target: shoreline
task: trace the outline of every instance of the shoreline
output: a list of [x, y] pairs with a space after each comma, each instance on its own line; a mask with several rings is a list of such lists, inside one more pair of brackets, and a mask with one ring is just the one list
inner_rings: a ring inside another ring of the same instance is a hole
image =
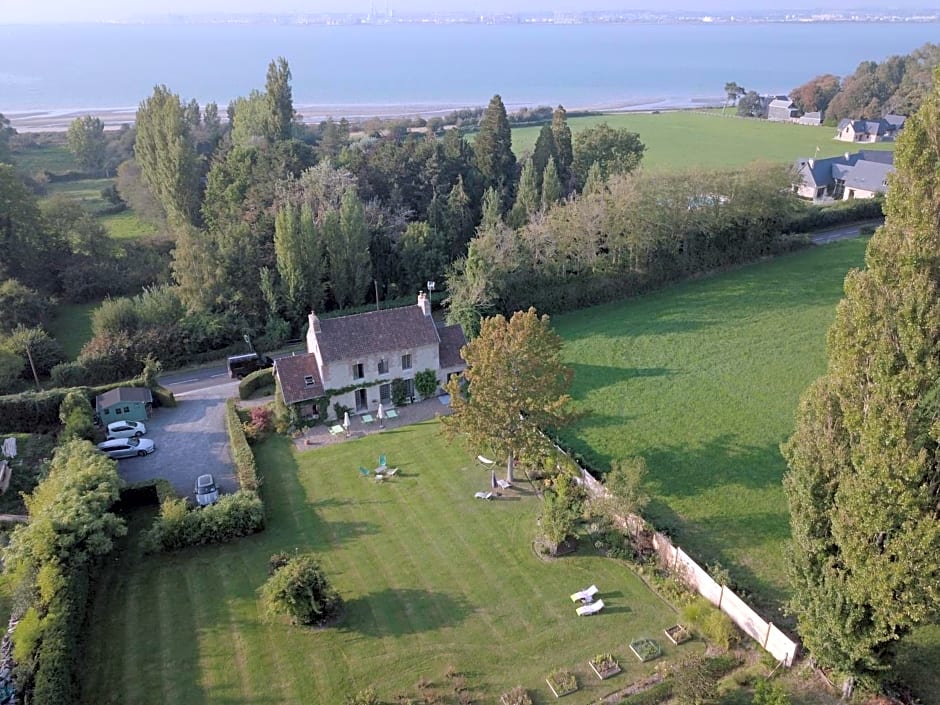
[[[441, 104], [416, 102], [396, 104], [357, 104], [353, 103], [319, 104], [302, 104], [295, 106], [295, 111], [301, 115], [303, 124], [316, 124], [331, 117], [338, 120], [344, 117], [355, 122], [372, 118], [441, 117], [456, 110], [486, 106], [453, 103]], [[11, 127], [21, 133], [65, 132], [74, 119], [88, 115], [100, 118], [108, 130], [115, 130], [126, 124], [133, 124], [138, 107], [119, 107], [115, 108], [66, 108], [1, 111], [10, 122]], [[622, 113], [721, 107], [721, 99], [713, 97], [645, 97], [628, 100], [615, 100], [571, 107], [566, 106], [568, 112]], [[546, 104], [554, 107], [554, 103], [506, 103], [507, 112], [513, 112], [525, 107]]]

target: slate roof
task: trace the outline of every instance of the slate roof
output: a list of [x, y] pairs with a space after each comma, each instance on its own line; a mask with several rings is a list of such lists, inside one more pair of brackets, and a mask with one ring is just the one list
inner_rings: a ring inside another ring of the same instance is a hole
[[[285, 403], [290, 404], [313, 399], [324, 395], [324, 389], [320, 379], [315, 355], [311, 353], [306, 353], [287, 357], [275, 359], [275, 369]], [[307, 384], [304, 379], [309, 376], [313, 378], [313, 384]]]
[[858, 158], [865, 161], [893, 165], [894, 161], [894, 152], [890, 150], [860, 150], [858, 153]]
[[894, 172], [893, 159], [893, 152], [878, 150], [864, 150], [853, 154], [813, 160], [801, 159], [795, 164], [805, 184], [814, 187], [827, 186], [837, 179], [843, 180], [846, 187], [874, 191], [882, 191], [887, 174]]
[[460, 350], [468, 342], [460, 325], [451, 325], [438, 328], [438, 332], [440, 336], [439, 363], [441, 369], [447, 369], [466, 366], [460, 355]]
[[110, 406], [116, 403], [134, 401], [134, 402], [153, 403], [153, 397], [150, 389], [145, 387], [119, 387], [108, 391], [96, 397], [96, 409], [102, 409]]
[[862, 160], [858, 160], [854, 166], [850, 167], [844, 177], [845, 188], [855, 188], [873, 192], [882, 191], [885, 187], [885, 183], [888, 174], [894, 171], [894, 165]]
[[896, 130], [901, 129], [904, 125], [906, 121], [906, 116], [893, 114], [887, 114], [883, 119], [892, 129]]
[[433, 319], [424, 314], [420, 306], [415, 305], [334, 318], [320, 319], [320, 332], [317, 337], [323, 364], [346, 360], [355, 360], [371, 355], [387, 353], [438, 344], [440, 340]]

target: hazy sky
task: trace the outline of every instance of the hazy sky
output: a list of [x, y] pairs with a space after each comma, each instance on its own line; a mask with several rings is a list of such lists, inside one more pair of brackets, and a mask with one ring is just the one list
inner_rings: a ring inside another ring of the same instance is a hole
[[[227, 12], [368, 12], [370, 0], [0, 0], [0, 23], [96, 21], [117, 20], [170, 13], [189, 14]], [[907, 9], [926, 7], [938, 4], [929, 0], [826, 0], [777, 0], [770, 2], [755, 0], [409, 0], [389, 0], [390, 9], [402, 12], [428, 12], [454, 10], [492, 11], [648, 9], [666, 10], [689, 9], [704, 12], [727, 10], [738, 11], [755, 8], [763, 12], [773, 9], [842, 9], [879, 6]], [[375, 7], [381, 11], [385, 6], [385, 0], [375, 0]]]

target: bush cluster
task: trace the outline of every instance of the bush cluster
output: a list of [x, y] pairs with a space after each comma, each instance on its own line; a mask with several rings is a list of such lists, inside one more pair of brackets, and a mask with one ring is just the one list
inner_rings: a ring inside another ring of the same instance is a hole
[[142, 538], [142, 545], [149, 552], [176, 550], [191, 546], [225, 542], [261, 531], [264, 527], [265, 518], [263, 505], [256, 492], [241, 490], [234, 494], [222, 496], [217, 503], [203, 508], [193, 509], [184, 498], [168, 498], [162, 503], [160, 515]]
[[883, 197], [873, 199], [856, 199], [835, 204], [822, 206], [814, 205], [806, 207], [793, 216], [788, 228], [793, 232], [807, 232], [828, 227], [832, 227], [864, 220], [883, 218]]
[[242, 422], [233, 399], [227, 399], [226, 404], [226, 410], [225, 417], [232, 455], [241, 490], [257, 491], [261, 484], [254, 455], [247, 439]]
[[30, 522], [15, 529], [5, 555], [5, 572], [10, 576], [14, 594], [21, 596], [15, 611], [26, 616], [12, 635], [18, 660], [15, 679], [27, 702], [37, 705], [77, 702], [77, 666], [88, 594], [90, 572], [100, 558], [112, 550], [115, 539], [126, 532], [125, 523], [110, 510], [119, 497], [120, 480], [115, 463], [101, 454], [88, 441], [72, 440], [58, 447], [47, 476], [25, 500], [31, 518]]
[[299, 554], [284, 561], [281, 555], [273, 556], [271, 564], [273, 572], [260, 590], [262, 601], [269, 614], [287, 616], [293, 625], [311, 625], [323, 624], [337, 615], [343, 607], [343, 601], [323, 573], [313, 554]]
[[244, 377], [239, 383], [239, 398], [243, 400], [248, 399], [259, 389], [266, 387], [274, 387], [274, 375], [273, 368], [264, 368], [253, 372]]
[[726, 614], [714, 606], [702, 597], [698, 597], [682, 609], [682, 616], [684, 621], [691, 625], [694, 630], [707, 640], [720, 648], [727, 649], [731, 648], [737, 640], [738, 632], [734, 624]]

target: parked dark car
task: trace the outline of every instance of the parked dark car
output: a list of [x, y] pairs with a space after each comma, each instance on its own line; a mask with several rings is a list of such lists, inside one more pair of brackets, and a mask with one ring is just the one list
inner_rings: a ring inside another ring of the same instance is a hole
[[253, 353], [238, 355], [228, 357], [228, 368], [231, 379], [240, 379], [257, 370], [267, 368], [273, 366], [273, 361], [270, 357]]

